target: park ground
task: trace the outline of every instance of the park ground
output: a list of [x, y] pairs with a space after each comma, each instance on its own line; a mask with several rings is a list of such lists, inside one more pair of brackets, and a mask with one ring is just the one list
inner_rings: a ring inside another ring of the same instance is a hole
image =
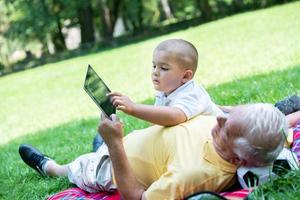
[[[92, 139], [95, 135], [99, 117], [99, 110], [83, 89], [83, 83], [87, 65], [91, 64], [112, 90], [121, 92], [129, 96], [136, 102], [151, 104], [154, 100], [154, 93], [150, 77], [152, 65], [152, 51], [160, 41], [171, 38], [180, 38], [185, 39], [193, 43], [199, 51], [199, 64], [195, 79], [206, 88], [216, 103], [224, 105], [234, 105], [243, 103], [264, 102], [274, 103], [289, 95], [300, 93], [300, 11], [300, 1], [257, 11], [248, 12], [176, 32], [120, 47], [113, 48], [83, 56], [45, 65], [9, 75], [0, 78], [0, 139], [0, 199], [41, 199], [71, 186], [65, 178], [43, 178], [39, 176], [22, 162], [18, 154], [18, 146], [22, 143], [32, 144], [61, 163], [71, 162], [78, 155], [92, 151]], [[294, 171], [279, 179], [273, 180], [257, 189], [251, 199], [297, 199], [300, 195], [300, 171]], [[122, 113], [118, 113], [124, 124], [126, 134], [135, 129], [146, 127], [150, 124], [126, 115]]]

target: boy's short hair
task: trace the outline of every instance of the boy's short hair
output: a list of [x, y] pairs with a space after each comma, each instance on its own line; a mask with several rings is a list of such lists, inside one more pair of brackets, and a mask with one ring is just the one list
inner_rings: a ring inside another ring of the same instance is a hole
[[197, 50], [194, 45], [187, 41], [182, 39], [170, 39], [162, 42], [155, 48], [155, 51], [158, 50], [166, 51], [171, 53], [176, 54], [176, 59], [178, 59], [178, 62], [182, 63], [182, 67], [186, 68], [187, 69], [191, 69], [195, 75], [198, 63], [198, 54]]

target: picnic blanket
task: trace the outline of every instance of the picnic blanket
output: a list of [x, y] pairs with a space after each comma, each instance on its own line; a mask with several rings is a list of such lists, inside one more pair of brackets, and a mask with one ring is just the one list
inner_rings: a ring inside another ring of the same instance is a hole
[[93, 193], [89, 193], [79, 188], [75, 187], [74, 188], [70, 188], [54, 195], [49, 197], [48, 200], [120, 200], [120, 194], [117, 189], [116, 191], [112, 193], [106, 192]]
[[[120, 193], [116, 190], [116, 191], [112, 193], [104, 192], [94, 193], [90, 193], [86, 192], [79, 188], [70, 188], [68, 189], [53, 195], [48, 198], [48, 200], [101, 200], [117, 200], [121, 199]], [[300, 161], [300, 120], [293, 129], [293, 137], [292, 150], [297, 156], [299, 163]], [[220, 193], [220, 195], [227, 199], [234, 200], [239, 200], [243, 199], [248, 196], [248, 195], [251, 191], [251, 189], [242, 189], [236, 191], [230, 192], [226, 192]]]
[[[117, 190], [113, 193], [104, 192], [94, 193], [89, 193], [79, 188], [75, 187], [74, 188], [70, 188], [61, 192], [58, 193], [48, 198], [48, 200], [120, 200], [121, 198], [120, 194]], [[237, 200], [245, 198], [249, 193], [249, 189], [241, 189], [241, 190], [230, 192], [226, 192], [219, 194], [222, 196], [226, 198], [227, 199]]]

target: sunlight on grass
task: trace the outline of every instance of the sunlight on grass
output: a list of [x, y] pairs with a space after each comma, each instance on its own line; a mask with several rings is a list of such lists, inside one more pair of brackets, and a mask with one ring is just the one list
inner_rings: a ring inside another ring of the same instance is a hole
[[[79, 155], [92, 150], [92, 140], [96, 132], [100, 111], [83, 89], [83, 83], [88, 63], [92, 65], [112, 90], [123, 92], [136, 101], [149, 104], [153, 103], [154, 92], [150, 78], [152, 52], [154, 48], [160, 41], [170, 38], [184, 38], [194, 43], [199, 51], [199, 67], [195, 79], [206, 87], [214, 100], [220, 104], [235, 104], [253, 102], [269, 102], [273, 103], [291, 94], [300, 93], [300, 83], [299, 79], [300, 69], [300, 2], [294, 3], [263, 10], [238, 15], [167, 35], [122, 47], [75, 58], [17, 73], [0, 78], [0, 139], [0, 199], [44, 199], [49, 195], [67, 188], [71, 186], [65, 178], [54, 179], [43, 179], [23, 163], [18, 154], [18, 147], [20, 143], [30, 143], [61, 163], [69, 162]], [[274, 187], [272, 183], [253, 195], [253, 199], [260, 199], [265, 195], [275, 194], [273, 199], [287, 197], [292, 200], [294, 195], [300, 196], [294, 191], [299, 191], [300, 180], [298, 171], [284, 178], [288, 181], [278, 180], [278, 187]], [[118, 113], [124, 124], [125, 132], [146, 127], [148, 123], [126, 115], [122, 113]], [[295, 187], [285, 191], [282, 195], [275, 192], [281, 188], [280, 184]]]
[[300, 63], [300, 11], [300, 2], [264, 10], [237, 15], [196, 27], [130, 45], [59, 62], [0, 78], [0, 94], [1, 98], [0, 105], [1, 109], [0, 118], [0, 143], [4, 144], [14, 138], [71, 121], [81, 119], [98, 116], [99, 111], [83, 89], [83, 81], [87, 65], [91, 64], [106, 82], [112, 90], [123, 92], [129, 96], [135, 101], [141, 102], [153, 98], [154, 93], [150, 79], [152, 52], [154, 48], [160, 41], [170, 38], [182, 38], [191, 41], [199, 51], [199, 68], [196, 74], [195, 79], [206, 87], [210, 87], [241, 78], [271, 71], [290, 68]]
[[[36, 147], [46, 154], [57, 160], [58, 163], [67, 163], [73, 160], [79, 155], [92, 151], [92, 140], [96, 133], [98, 121], [98, 116], [73, 121], [40, 131], [33, 135], [23, 136], [7, 144], [0, 147], [0, 160], [6, 160], [1, 164], [0, 171], [0, 200], [2, 196], [6, 199], [14, 199], [16, 193], [19, 199], [44, 199], [49, 195], [70, 187], [71, 186], [66, 179], [49, 178], [45, 179], [41, 177], [33, 170], [25, 165], [18, 154], [17, 150], [20, 143], [25, 143], [30, 144]], [[300, 65], [297, 67], [276, 72], [264, 74], [242, 79], [229, 83], [222, 84], [217, 87], [208, 88], [208, 90], [215, 98], [218, 103], [234, 104], [235, 103], [245, 103], [251, 101], [264, 101], [271, 102], [280, 98], [300, 88], [300, 82], [285, 84], [290, 80], [296, 79], [300, 73]], [[120, 114], [127, 133], [135, 129], [139, 129], [147, 126], [147, 124], [138, 121], [132, 117], [128, 117], [123, 114]], [[270, 82], [277, 86], [278, 90], [272, 90], [272, 86]], [[300, 185], [300, 181], [297, 177], [295, 185]], [[269, 186], [267, 192], [273, 192], [272, 187]], [[14, 193], [10, 192], [13, 187]], [[152, 101], [149, 98], [147, 102]], [[255, 195], [260, 196], [260, 193]]]

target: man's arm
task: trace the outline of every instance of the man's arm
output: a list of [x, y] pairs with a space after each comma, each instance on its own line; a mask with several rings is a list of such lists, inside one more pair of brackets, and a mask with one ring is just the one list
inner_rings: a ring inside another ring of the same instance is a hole
[[296, 123], [300, 121], [300, 111], [299, 111], [292, 113], [286, 116], [286, 117], [289, 127], [292, 127], [296, 125]]
[[109, 152], [113, 167], [115, 179], [117, 183], [117, 186], [121, 194], [124, 199], [133, 200], [137, 200], [144, 199], [143, 194], [145, 190], [143, 186], [137, 181], [129, 164], [124, 148], [122, 140], [123, 134], [122, 124], [121, 124], [116, 115], [111, 115], [111, 120], [107, 118], [104, 119], [98, 128], [98, 131], [102, 136], [104, 140], [108, 147]]
[[112, 97], [112, 101], [113, 105], [117, 107], [117, 109], [135, 117], [142, 119], [151, 123], [160, 125], [165, 126], [170, 126], [185, 122], [187, 119], [187, 117], [184, 112], [180, 109], [175, 107], [159, 106], [137, 104], [131, 101], [128, 97], [116, 92], [115, 92], [108, 94]]

